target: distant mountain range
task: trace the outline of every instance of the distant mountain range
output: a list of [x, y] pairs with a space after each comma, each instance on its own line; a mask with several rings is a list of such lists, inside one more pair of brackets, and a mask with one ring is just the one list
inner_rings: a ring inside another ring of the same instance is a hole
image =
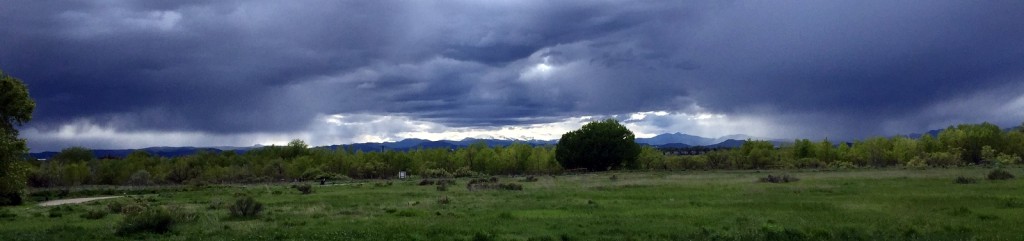
[[[125, 157], [138, 150], [144, 151], [156, 156], [169, 157], [176, 157], [190, 155], [203, 151], [214, 152], [233, 151], [241, 153], [253, 148], [257, 148], [260, 146], [256, 146], [252, 147], [153, 147], [138, 149], [92, 150], [93, 154], [98, 158], [112, 157], [121, 158]], [[48, 151], [50, 152], [46, 152], [30, 153], [30, 156], [36, 159], [50, 159], [59, 152]]]
[[[944, 128], [942, 129], [937, 129], [928, 131], [924, 133], [914, 133], [906, 135], [901, 135], [910, 138], [916, 139], [924, 136], [925, 135], [929, 135], [933, 137], [938, 137], [939, 133], [944, 130], [946, 129]], [[1019, 126], [1015, 127], [1011, 127], [1002, 129], [1002, 131], [1006, 132], [1015, 131], [1021, 129], [1021, 128], [1022, 127]]]
[[688, 146], [708, 146], [718, 144], [730, 140], [735, 140], [758, 139], [744, 135], [730, 135], [717, 138], [709, 138], [685, 134], [677, 132], [678, 133], [670, 133], [662, 134], [649, 138], [637, 138], [635, 142], [655, 146], [671, 145], [674, 146], [678, 146], [681, 144]]
[[[405, 151], [421, 149], [460, 149], [481, 142], [490, 147], [507, 147], [518, 142], [527, 144], [531, 146], [551, 146], [559, 144], [557, 139], [540, 140], [534, 139], [494, 138], [466, 138], [459, 140], [433, 140], [418, 138], [406, 138], [396, 142], [351, 144], [316, 147], [333, 150], [346, 150], [368, 152], [393, 151]], [[636, 138], [636, 144], [663, 149], [682, 149], [696, 147], [702, 147], [715, 149], [726, 148], [737, 148], [743, 145], [747, 139], [766, 139], [742, 134], [733, 134], [714, 138], [677, 132], [659, 134], [652, 137], [642, 138]], [[167, 157], [177, 157], [191, 155], [201, 152], [232, 152], [243, 153], [253, 149], [262, 148], [262, 145], [252, 147], [208, 147], [204, 148], [188, 147], [161, 147], [137, 149], [107, 150], [91, 150], [97, 158], [123, 158], [136, 151], [143, 151], [156, 156]], [[28, 154], [37, 159], [49, 159], [54, 157], [58, 152], [42, 152]], [[938, 129], [920, 133], [914, 133], [902, 135], [913, 138], [918, 138], [926, 134], [937, 136], [942, 129]], [[767, 139], [777, 147], [792, 143], [793, 140]]]
[[[341, 149], [368, 152], [387, 150], [403, 151], [419, 149], [429, 149], [438, 148], [455, 149], [467, 147], [475, 143], [482, 142], [491, 147], [502, 147], [511, 145], [517, 142], [523, 142], [533, 146], [556, 145], [558, 140], [528, 140], [506, 139], [488, 139], [468, 138], [460, 140], [443, 140], [435, 141], [411, 138], [393, 142], [378, 142], [323, 146], [317, 148], [324, 148], [334, 150]], [[686, 148], [691, 147], [726, 148], [735, 148], [741, 146], [747, 139], [764, 140], [764, 138], [758, 138], [745, 135], [729, 135], [716, 138], [710, 138], [686, 134], [677, 132], [678, 133], [667, 133], [648, 138], [635, 138], [637, 143], [658, 148]], [[122, 158], [137, 150], [145, 151], [156, 156], [171, 157], [190, 155], [203, 151], [216, 152], [231, 151], [242, 153], [251, 149], [263, 147], [259, 145], [250, 147], [153, 147], [138, 149], [93, 150], [95, 156], [100, 158], [107, 157]], [[39, 152], [30, 154], [31, 157], [38, 159], [50, 159], [59, 152]], [[924, 135], [936, 136], [942, 129], [920, 133], [902, 135], [912, 138], [918, 138]], [[787, 140], [768, 140], [777, 146], [781, 146], [792, 142]]]
[[534, 146], [553, 145], [557, 144], [557, 140], [525, 140], [503, 139], [486, 139], [466, 138], [458, 141], [448, 140], [433, 141], [432, 140], [414, 139], [406, 139], [396, 142], [366, 143], [361, 143], [338, 145], [325, 146], [322, 148], [327, 148], [332, 150], [341, 149], [369, 152], [369, 151], [396, 150], [402, 151], [420, 149], [446, 148], [453, 149], [467, 147], [475, 143], [482, 142], [491, 147], [502, 147], [511, 145], [517, 142], [524, 142]]
[[[505, 139], [487, 139], [467, 138], [460, 140], [443, 140], [435, 141], [411, 138], [393, 142], [378, 142], [323, 146], [317, 148], [324, 148], [334, 150], [341, 149], [368, 152], [387, 150], [405, 151], [409, 150], [441, 148], [454, 149], [467, 147], [475, 143], [482, 142], [491, 147], [502, 147], [511, 145], [517, 142], [523, 142], [533, 146], [557, 145], [558, 140], [527, 140]], [[705, 146], [715, 148], [731, 148], [740, 146], [748, 136], [742, 135], [733, 135], [716, 138], [709, 138], [679, 133], [668, 133], [649, 138], [637, 138], [636, 143], [652, 146], [659, 148], [684, 148], [696, 146]], [[215, 152], [231, 151], [242, 153], [251, 149], [263, 147], [258, 145], [250, 147], [232, 147], [228, 146], [214, 147], [153, 147], [138, 149], [115, 149], [107, 150], [101, 149], [93, 150], [94, 155], [99, 158], [111, 157], [116, 158], [123, 158], [135, 151], [141, 150], [157, 156], [168, 157], [177, 157], [195, 154], [202, 151]], [[30, 153], [30, 156], [36, 159], [52, 159], [58, 152], [49, 151], [45, 152]]]
[[[929, 135], [933, 137], [938, 137], [938, 135], [943, 129], [937, 129], [935, 130], [931, 130], [927, 132], [923, 133], [916, 133], [905, 135], [906, 137], [915, 139], [923, 137], [925, 135]], [[1008, 129], [1004, 131], [1009, 131], [1009, 129]]]

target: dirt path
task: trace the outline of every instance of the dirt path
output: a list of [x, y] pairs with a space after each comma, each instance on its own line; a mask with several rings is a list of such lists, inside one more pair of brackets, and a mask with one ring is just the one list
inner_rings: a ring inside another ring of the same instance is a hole
[[41, 206], [53, 206], [67, 204], [74, 204], [87, 202], [97, 200], [98, 200], [122, 197], [120, 196], [106, 196], [104, 197], [100, 197], [80, 198], [66, 199], [54, 200], [42, 202], [37, 205]]

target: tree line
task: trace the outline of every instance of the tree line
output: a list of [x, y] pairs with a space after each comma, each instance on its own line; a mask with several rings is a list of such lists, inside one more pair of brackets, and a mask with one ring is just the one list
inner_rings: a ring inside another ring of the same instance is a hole
[[535, 174], [556, 173], [562, 170], [555, 160], [554, 146], [534, 146], [524, 143], [517, 143], [504, 147], [489, 147], [483, 141], [461, 149], [418, 149], [406, 151], [365, 152], [340, 149], [310, 148], [302, 140], [295, 140], [284, 146], [267, 146], [240, 153], [229, 151], [217, 152], [205, 151], [192, 155], [177, 157], [158, 157], [144, 151], [136, 151], [123, 158], [96, 159], [90, 150], [80, 147], [66, 148], [49, 160], [33, 162], [29, 172], [28, 183], [34, 187], [54, 187], [84, 185], [135, 185], [213, 183], [247, 183], [304, 180], [364, 178], [395, 178], [401, 170], [413, 175], [444, 177], [530, 173]]
[[984, 123], [980, 124], [963, 124], [946, 128], [934, 136], [926, 134], [917, 139], [903, 136], [871, 138], [850, 143], [836, 143], [826, 140], [815, 142], [805, 139], [799, 139], [779, 147], [768, 141], [748, 140], [738, 148], [711, 151], [701, 155], [664, 155], [661, 151], [648, 147], [643, 148], [637, 160], [640, 169], [666, 169], [671, 170], [746, 169], [807, 168], [907, 167], [941, 167], [971, 165], [1007, 165], [1020, 164], [1024, 151], [1024, 125], [1009, 131], [1004, 131], [994, 124]]
[[[899, 167], [936, 167], [991, 164], [1008, 165], [1019, 164], [1024, 153], [1024, 133], [1020, 129], [1006, 132], [991, 123], [959, 125], [942, 130], [937, 136], [925, 135], [917, 139], [905, 137], [877, 137], [850, 143], [834, 143], [827, 140], [815, 142], [803, 138], [779, 147], [768, 141], [748, 140], [738, 148], [715, 150], [699, 155], [672, 155], [650, 146], [642, 147], [634, 143], [622, 144], [623, 138], [609, 138], [626, 146], [635, 145], [636, 149], [603, 144], [601, 139], [569, 145], [551, 146], [532, 146], [523, 142], [504, 147], [490, 147], [482, 142], [458, 149], [418, 149], [406, 151], [365, 152], [340, 149], [310, 148], [302, 140], [295, 140], [285, 146], [270, 146], [254, 149], [240, 154], [232, 151], [206, 152], [180, 157], [159, 157], [140, 150], [120, 159], [96, 159], [90, 150], [78, 147], [64, 149], [50, 160], [32, 162], [28, 177], [29, 185], [35, 187], [53, 187], [83, 185], [131, 185], [217, 183], [247, 183], [304, 180], [336, 179], [393, 178], [401, 171], [426, 177], [455, 177], [485, 175], [552, 174], [580, 168], [596, 171], [612, 169], [674, 170], [748, 169]], [[566, 135], [576, 139], [585, 139], [577, 132], [571, 132]], [[627, 130], [621, 127], [616, 135], [622, 137]], [[571, 157], [588, 153], [598, 156]], [[567, 157], [557, 158], [558, 152]], [[612, 120], [608, 125], [619, 125]]]

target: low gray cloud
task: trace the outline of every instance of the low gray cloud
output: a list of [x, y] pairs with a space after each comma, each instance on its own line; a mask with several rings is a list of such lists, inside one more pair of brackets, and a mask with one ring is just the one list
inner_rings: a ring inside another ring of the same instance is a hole
[[[1024, 22], [1024, 3], [1009, 1], [985, 2], [941, 1], [815, 1], [780, 3], [738, 1], [636, 2], [598, 1], [462, 1], [280, 2], [276, 1], [66, 2], [10, 1], [0, 11], [0, 68], [28, 83], [39, 108], [29, 127], [45, 134], [83, 120], [95, 125], [127, 132], [205, 133], [222, 136], [262, 133], [305, 133], [322, 116], [341, 114], [399, 116], [454, 128], [554, 123], [575, 116], [606, 116], [651, 111], [726, 115], [737, 131], [772, 128], [758, 133], [786, 137], [802, 135], [852, 138], [912, 131], [966, 121], [992, 121], [1002, 125], [1019, 124], [1018, 115], [954, 107], [958, 100], [996, 109], [1012, 108], [1024, 91], [1024, 35], [1019, 23]], [[661, 127], [698, 128], [666, 119], [648, 123], [652, 131]], [[774, 125], [743, 128], [738, 123]]]

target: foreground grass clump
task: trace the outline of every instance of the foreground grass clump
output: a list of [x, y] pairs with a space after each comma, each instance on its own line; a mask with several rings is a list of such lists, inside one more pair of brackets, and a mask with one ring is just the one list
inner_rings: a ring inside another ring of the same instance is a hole
[[8, 209], [2, 208], [0, 208], [0, 220], [12, 220], [17, 218], [19, 216]]
[[234, 218], [251, 218], [257, 216], [263, 209], [263, 204], [257, 201], [253, 198], [248, 196], [244, 196], [237, 199], [229, 208], [230, 216]]
[[1001, 169], [993, 169], [987, 176], [988, 180], [1007, 180], [1015, 178], [1015, 176], [1009, 172], [1005, 170]]
[[48, 209], [48, 217], [53, 218], [59, 218], [65, 216], [65, 214], [70, 214], [76, 212], [79, 208], [75, 206], [71, 205], [58, 205], [60, 206], [55, 206]]
[[164, 207], [160, 206], [149, 207], [137, 212], [126, 213], [124, 219], [117, 225], [115, 233], [119, 235], [128, 235], [145, 232], [148, 232], [160, 234], [168, 232], [174, 223], [171, 213]]
[[957, 176], [954, 180], [954, 183], [959, 184], [972, 184], [977, 183], [977, 179], [975, 178], [961, 176]]
[[[863, 169], [836, 171], [788, 170], [789, 175], [800, 177], [800, 181], [783, 184], [766, 184], [753, 181], [768, 175], [762, 171], [619, 172], [581, 173], [540, 178], [533, 182], [522, 182], [524, 177], [486, 178], [473, 183], [513, 183], [522, 185], [523, 191], [470, 190], [453, 186], [441, 193], [432, 186], [418, 186], [420, 180], [363, 180], [359, 182], [316, 187], [316, 195], [274, 195], [274, 190], [290, 191], [290, 184], [267, 184], [220, 186], [214, 185], [198, 190], [162, 193], [73, 205], [54, 210], [60, 217], [47, 217], [51, 208], [26, 205], [2, 208], [13, 218], [0, 219], [0, 241], [32, 240], [421, 240], [725, 240], [1020, 240], [1024, 233], [1019, 224], [1024, 222], [1024, 193], [1019, 192], [1024, 180], [980, 181], [991, 169], [966, 167], [945, 169]], [[262, 204], [261, 212], [250, 218], [233, 218], [227, 209], [246, 196]], [[82, 214], [105, 207], [108, 215], [98, 219], [79, 218]], [[976, 184], [958, 185], [950, 183], [958, 176], [980, 178]], [[158, 213], [165, 208], [170, 217], [141, 219], [143, 211]], [[474, 181], [468, 177], [454, 180], [460, 185]], [[1019, 173], [1020, 167], [1003, 167], [1010, 173]], [[114, 213], [109, 207], [119, 205], [123, 211]], [[129, 218], [154, 222], [128, 222]]]
[[768, 183], [787, 183], [799, 181], [799, 178], [794, 177], [787, 174], [783, 174], [785, 175], [768, 175], [767, 177], [763, 177], [759, 179], [759, 182]]
[[313, 192], [312, 186], [309, 184], [298, 184], [300, 185], [295, 185], [294, 188], [299, 191], [300, 191], [301, 194], [306, 195], [304, 194], [309, 194]]
[[81, 218], [94, 220], [95, 219], [100, 219], [106, 217], [108, 213], [106, 210], [98, 209], [94, 209], [86, 212], [80, 215]]

